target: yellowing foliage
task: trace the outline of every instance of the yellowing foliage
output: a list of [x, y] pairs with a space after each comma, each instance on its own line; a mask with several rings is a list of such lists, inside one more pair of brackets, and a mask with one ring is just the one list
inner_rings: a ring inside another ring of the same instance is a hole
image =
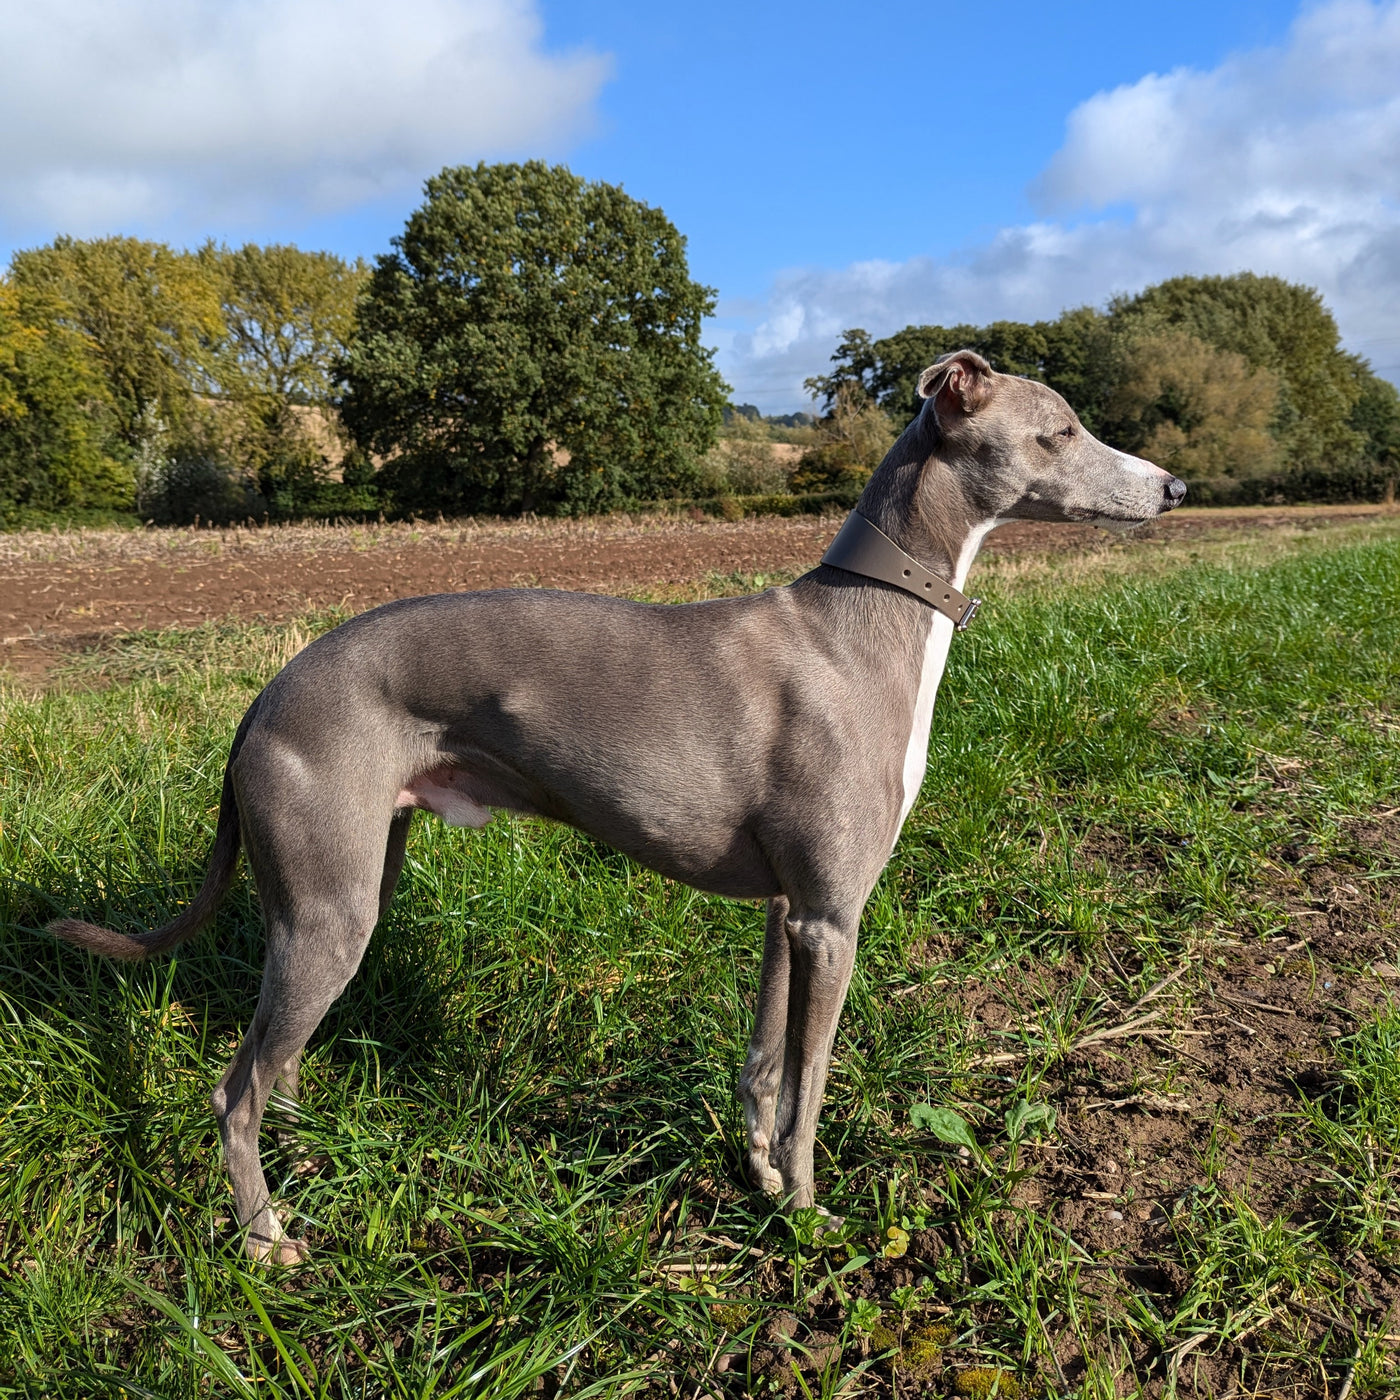
[[1123, 351], [1123, 373], [1112, 403], [1112, 415], [1119, 420], [1136, 420], [1142, 428], [1141, 455], [1186, 480], [1222, 476], [1241, 478], [1274, 472], [1281, 466], [1281, 445], [1270, 429], [1278, 404], [1279, 380], [1268, 368], [1252, 368], [1241, 354], [1217, 349], [1182, 331], [1167, 331], [1133, 338]]

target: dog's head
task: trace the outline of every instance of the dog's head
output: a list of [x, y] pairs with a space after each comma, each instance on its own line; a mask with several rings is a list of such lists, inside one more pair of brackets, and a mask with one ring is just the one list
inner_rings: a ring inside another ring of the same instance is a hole
[[940, 455], [957, 474], [971, 502], [989, 518], [1093, 523], [1126, 530], [1177, 506], [1187, 493], [1185, 483], [1153, 464], [1105, 445], [1087, 431], [1065, 399], [1046, 386], [1028, 379], [997, 373], [974, 351], [962, 350], [946, 355], [920, 375], [917, 392], [926, 400], [922, 414], [934, 416], [943, 447]]

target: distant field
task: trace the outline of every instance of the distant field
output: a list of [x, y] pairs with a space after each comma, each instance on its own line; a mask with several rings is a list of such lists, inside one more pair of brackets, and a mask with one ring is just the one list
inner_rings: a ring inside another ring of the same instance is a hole
[[[232, 727], [261, 684], [309, 637], [364, 600], [297, 596], [299, 611], [202, 609], [185, 628], [135, 629], [117, 612], [44, 633], [41, 661], [0, 697], [0, 1396], [788, 1395], [1319, 1396], [1394, 1394], [1400, 1369], [1400, 516], [1355, 511], [1199, 514], [1127, 546], [1098, 536], [1067, 552], [1036, 541], [988, 555], [973, 579], [988, 606], [952, 651], [923, 795], [869, 906], [818, 1140], [818, 1191], [848, 1224], [826, 1236], [750, 1194], [740, 1176], [742, 1118], [733, 1100], [756, 984], [763, 911], [673, 886], [570, 831], [506, 817], [473, 834], [417, 818], [402, 888], [356, 979], [309, 1048], [299, 1144], [267, 1153], [270, 1180], [314, 1254], [297, 1272], [255, 1272], [242, 1261], [207, 1096], [252, 1011], [262, 958], [255, 900], [241, 877], [213, 928], [170, 960], [132, 969], [99, 964], [37, 932], [60, 911], [138, 927], [164, 920], [199, 885]], [[594, 585], [663, 599], [760, 587], [809, 563], [835, 522], [744, 522], [737, 526], [623, 526], [607, 549], [693, 550], [688, 576], [615, 575]], [[109, 538], [13, 537], [0, 572], [164, 569], [172, 579], [253, 544], [187, 533], [156, 537], [157, 559]], [[399, 550], [407, 565], [478, 545], [590, 558], [597, 539], [564, 525], [507, 528], [485, 540], [314, 535], [309, 556]], [[931, 1132], [922, 1104], [960, 1114], [977, 1141], [966, 1156]]]
[[[434, 592], [506, 586], [559, 587], [682, 600], [733, 586], [724, 580], [757, 576], [780, 582], [812, 567], [837, 528], [838, 518], [756, 518], [730, 523], [649, 516], [572, 520], [480, 521], [376, 525], [295, 525], [264, 528], [30, 531], [0, 536], [0, 669], [38, 678], [71, 652], [131, 630], [189, 626], [225, 617], [288, 621], [315, 609], [359, 611], [394, 598]], [[1142, 555], [1266, 534], [1283, 537], [1400, 516], [1394, 507], [1352, 506], [1183, 510], [1136, 531], [1126, 540], [1089, 528], [1018, 522], [990, 535], [978, 571], [1010, 559], [1026, 562], [1102, 557], [1136, 564]]]

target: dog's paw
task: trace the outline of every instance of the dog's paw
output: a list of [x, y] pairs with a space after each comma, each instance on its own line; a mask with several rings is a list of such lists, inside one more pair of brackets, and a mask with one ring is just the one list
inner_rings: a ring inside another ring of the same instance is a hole
[[751, 1177], [759, 1190], [768, 1196], [777, 1198], [785, 1195], [785, 1188], [782, 1176], [770, 1163], [766, 1153], [761, 1156], [751, 1153], [749, 1165]]
[[247, 1251], [253, 1262], [278, 1266], [292, 1266], [305, 1262], [309, 1255], [309, 1248], [305, 1241], [294, 1239], [285, 1235], [272, 1239], [251, 1233], [247, 1240]]
[[304, 1241], [285, 1236], [276, 1242], [272, 1263], [282, 1266], [294, 1266], [305, 1262], [309, 1257], [310, 1252], [308, 1244]]

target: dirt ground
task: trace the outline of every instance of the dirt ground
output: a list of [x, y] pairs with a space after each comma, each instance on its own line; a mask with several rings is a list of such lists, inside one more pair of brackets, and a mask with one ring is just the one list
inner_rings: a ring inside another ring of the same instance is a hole
[[[362, 527], [294, 526], [263, 529], [33, 532], [0, 538], [0, 670], [40, 678], [57, 656], [117, 632], [197, 624], [226, 616], [274, 620], [333, 605], [355, 612], [404, 596], [507, 586], [538, 586], [615, 593], [664, 592], [717, 575], [800, 572], [814, 565], [840, 522], [836, 517], [764, 518], [731, 522], [668, 519], [412, 524]], [[1378, 513], [1381, 506], [1184, 510], [1133, 533], [1129, 547], [1227, 532], [1259, 532], [1285, 525], [1336, 523]], [[1068, 553], [1112, 547], [1117, 540], [1089, 527], [1017, 522], [994, 532], [983, 549], [987, 555]]]
[[[1045, 1087], [1059, 1114], [1056, 1144], [1027, 1150], [1029, 1175], [1012, 1194], [1016, 1205], [1041, 1211], [1099, 1262], [1082, 1266], [1084, 1292], [1110, 1317], [1126, 1318], [1126, 1294], [1144, 1292], [1165, 1317], [1175, 1314], [1192, 1281], [1193, 1261], [1178, 1250], [1175, 1222], [1204, 1188], [1202, 1148], [1214, 1143], [1216, 1178], [1223, 1192], [1244, 1191], [1265, 1219], [1276, 1213], [1298, 1226], [1326, 1217], [1329, 1182], [1319, 1178], [1299, 1112], [1302, 1098], [1321, 1099], [1337, 1087], [1330, 1047], [1393, 1002], [1400, 985], [1396, 898], [1363, 875], [1370, 855], [1400, 856], [1400, 809], [1357, 824], [1333, 862], [1318, 862], [1308, 850], [1285, 849], [1269, 875], [1287, 915], [1288, 930], [1269, 941], [1223, 939], [1198, 952], [1133, 1006], [1120, 1006], [1108, 1028], [1084, 1037], [1057, 1066]], [[1331, 1332], [1342, 1356], [1355, 1345], [1350, 1324], [1307, 1305], [1281, 1301], [1258, 1327], [1230, 1342], [1204, 1333], [1171, 1364], [1126, 1326], [1122, 1334], [1149, 1396], [1334, 1396], [1318, 1372], [1281, 1358], [1286, 1337], [1318, 1343]], [[770, 1329], [769, 1346], [731, 1364], [750, 1364], [783, 1394], [799, 1393], [792, 1367], [813, 1372], [835, 1342], [846, 1306], [831, 1289]], [[900, 1351], [891, 1361], [893, 1394], [942, 1394], [970, 1359], [945, 1344], [947, 1331], [922, 1314], [875, 1340]], [[955, 1229], [912, 1231], [906, 1259], [876, 1259], [851, 1280], [850, 1290], [882, 1304], [892, 1319], [891, 1291], [918, 1281], [925, 1267], [964, 1249]], [[1400, 1343], [1400, 1281], [1358, 1254], [1351, 1255], [1345, 1302], [1368, 1332]], [[1013, 1031], [1022, 1018], [990, 981], [955, 993], [966, 1015], [994, 1034]], [[1055, 1353], [1038, 1382], [1068, 1388], [1083, 1379], [1083, 1359], [1071, 1327], [1051, 1330]], [[1061, 985], [1097, 968], [1076, 957], [1056, 972]], [[931, 962], [958, 950], [942, 945], [928, 950]], [[766, 1281], [778, 1292], [787, 1280], [772, 1268]], [[999, 1225], [1014, 1234], [1017, 1220], [1006, 1210]], [[1007, 1394], [1041, 1393], [1023, 1382]]]

